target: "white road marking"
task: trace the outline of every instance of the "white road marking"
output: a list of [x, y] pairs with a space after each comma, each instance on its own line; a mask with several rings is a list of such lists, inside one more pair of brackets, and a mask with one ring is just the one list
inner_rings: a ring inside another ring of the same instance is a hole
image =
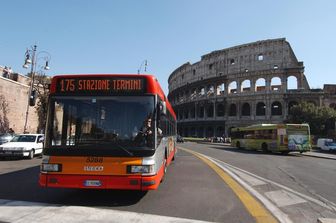
[[46, 222], [51, 223], [63, 223], [73, 222], [77, 223], [88, 222], [102, 222], [117, 223], [121, 222], [130, 223], [155, 223], [159, 222], [166, 223], [190, 223], [194, 222], [199, 223], [206, 222], [192, 219], [172, 217], [132, 212], [112, 210], [87, 207], [73, 206], [64, 206], [41, 203], [18, 201], [4, 200], [0, 199], [0, 221], [15, 223], [35, 222], [38, 223]]
[[292, 193], [288, 192], [284, 190], [276, 190], [278, 191], [274, 191], [266, 192], [265, 195], [279, 207], [282, 207], [296, 204], [308, 202]]
[[242, 169], [239, 168], [229, 164], [217, 159], [213, 158], [211, 158], [212, 160], [217, 161], [217, 162], [222, 164], [226, 167], [234, 172], [237, 170], [245, 173], [251, 176], [268, 183], [272, 184], [281, 188], [298, 196], [306, 200], [314, 203], [331, 211], [335, 212], [336, 210], [336, 204], [332, 202], [321, 196], [318, 197], [322, 200], [318, 200], [309, 196], [296, 191], [290, 188], [273, 181], [270, 180], [259, 176]]
[[222, 169], [232, 177], [247, 190], [254, 196], [262, 202], [269, 211], [282, 223], [292, 223], [291, 219], [282, 211], [272, 203], [266, 198], [257, 191], [251, 186], [244, 182], [243, 180], [230, 170], [224, 166], [222, 165], [214, 159], [205, 155], [201, 154], [199, 154], [209, 159]]
[[252, 186], [258, 186], [267, 184], [267, 183], [258, 179], [247, 174], [242, 172], [243, 171], [235, 171], [235, 173], [245, 181], [251, 185]]

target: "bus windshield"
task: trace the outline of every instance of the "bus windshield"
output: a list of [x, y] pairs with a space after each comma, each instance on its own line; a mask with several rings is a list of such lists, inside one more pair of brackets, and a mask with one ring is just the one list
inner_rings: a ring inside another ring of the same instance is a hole
[[[147, 122], [154, 120], [154, 96], [96, 96], [92, 97], [82, 96], [73, 97], [59, 96], [55, 96], [50, 98], [48, 129], [48, 134], [46, 143], [46, 147], [51, 148], [71, 148], [84, 149], [109, 150], [116, 149], [123, 150], [127, 152], [131, 149], [135, 149], [141, 147], [154, 148], [154, 134], [149, 135], [144, 133], [144, 129]], [[148, 126], [153, 134], [153, 129], [154, 122]]]

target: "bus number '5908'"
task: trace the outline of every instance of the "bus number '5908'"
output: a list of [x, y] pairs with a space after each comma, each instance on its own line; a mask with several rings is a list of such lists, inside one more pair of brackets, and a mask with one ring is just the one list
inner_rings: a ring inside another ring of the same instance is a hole
[[103, 162], [103, 158], [101, 157], [87, 157], [86, 162], [89, 163], [102, 163]]

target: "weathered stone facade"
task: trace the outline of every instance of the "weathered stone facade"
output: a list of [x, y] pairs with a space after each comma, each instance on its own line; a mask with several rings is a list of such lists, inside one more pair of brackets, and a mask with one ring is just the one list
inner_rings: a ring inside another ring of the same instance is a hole
[[[174, 71], [168, 79], [169, 87], [169, 93], [168, 97], [173, 106], [178, 117], [178, 132], [184, 136], [191, 136], [206, 137], [228, 135], [230, 128], [240, 126], [263, 123], [281, 123], [287, 118], [290, 107], [301, 101], [307, 101], [319, 106], [325, 106], [336, 107], [336, 85], [325, 85], [323, 89], [310, 89], [309, 85], [304, 74], [304, 67], [303, 62], [298, 61], [290, 45], [285, 38], [255, 42], [212, 52], [201, 57], [201, 61], [193, 64], [185, 63]], [[292, 90], [288, 86], [288, 78], [296, 79], [296, 86]]]
[[[9, 112], [7, 116], [9, 123], [9, 127], [13, 129], [17, 133], [23, 133], [25, 121], [28, 102], [28, 97], [30, 78], [19, 74], [11, 74], [7, 77], [3, 77], [3, 75], [0, 75], [0, 95], [3, 95], [8, 103]], [[27, 127], [27, 131], [31, 133], [36, 133], [38, 124], [38, 118], [35, 107], [30, 107], [29, 109]], [[0, 74], [4, 73], [1, 66], [0, 68]]]

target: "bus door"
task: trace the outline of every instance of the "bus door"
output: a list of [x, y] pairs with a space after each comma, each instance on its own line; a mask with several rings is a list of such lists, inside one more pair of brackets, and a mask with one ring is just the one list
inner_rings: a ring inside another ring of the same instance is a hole
[[300, 151], [309, 149], [309, 136], [305, 130], [306, 129], [287, 129], [288, 139], [288, 149], [291, 150], [295, 150]]

